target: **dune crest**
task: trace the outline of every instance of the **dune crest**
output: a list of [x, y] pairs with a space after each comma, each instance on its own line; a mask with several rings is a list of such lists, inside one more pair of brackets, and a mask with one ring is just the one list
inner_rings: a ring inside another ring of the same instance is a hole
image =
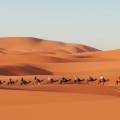
[[66, 43], [57, 41], [45, 40], [36, 38], [28, 37], [7, 37], [5, 38], [0, 38], [0, 48], [2, 49], [17, 50], [35, 51], [43, 51], [43, 52], [47, 50], [48, 52], [52, 51], [51, 52], [55, 50], [62, 50], [62, 52], [64, 51], [69, 53], [69, 52], [71, 53], [91, 51], [97, 51], [97, 49], [83, 45], [77, 44]]
[[[24, 65], [28, 64], [27, 65], [36, 67], [40, 68], [40, 72], [41, 70], [41, 66], [42, 66], [44, 70], [41, 73], [44, 73], [46, 69], [46, 72], [47, 75], [48, 73], [47, 71], [48, 71], [52, 73], [54, 71], [51, 71], [47, 70], [49, 68], [47, 68], [41, 65], [43, 64], [46, 63], [46, 64], [53, 63], [63, 63], [74, 62], [78, 62], [82, 61], [73, 54], [78, 54], [88, 52], [99, 51], [98, 49], [83, 45], [79, 44], [66, 43], [57, 41], [54, 41], [41, 39], [29, 37], [3, 37], [5, 38], [0, 38], [0, 59], [1, 57], [0, 66], [1, 71], [0, 75], [9, 75], [13, 74], [18, 75], [27, 75], [25, 74], [31, 75], [35, 73], [33, 72], [28, 72], [28, 70]], [[11, 66], [14, 68], [12, 74], [10, 71]], [[38, 71], [37, 74], [41, 74]], [[25, 71], [26, 69], [27, 69], [27, 71]]]

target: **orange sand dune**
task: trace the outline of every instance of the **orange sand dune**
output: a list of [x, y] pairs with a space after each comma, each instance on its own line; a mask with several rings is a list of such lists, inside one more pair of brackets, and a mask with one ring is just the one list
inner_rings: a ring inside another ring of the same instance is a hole
[[60, 42], [54, 41], [52, 41], [40, 39], [29, 37], [9, 37], [7, 38], [0, 38], [0, 48], [4, 50], [4, 49], [7, 50], [14, 50], [29, 51], [38, 51], [45, 52], [43, 51], [51, 52], [55, 52], [55, 50], [60, 51], [61, 49], [62, 53], [64, 51], [68, 53], [76, 53], [90, 51], [97, 51], [97, 49], [83, 45], [77, 44], [72, 44]]
[[10, 37], [6, 38], [0, 38], [0, 56], [1, 60], [0, 64], [11, 64], [15, 63], [20, 64], [26, 64], [30, 63], [30, 64], [38, 62], [37, 63], [43, 62], [41, 63], [53, 62], [51, 63], [57, 62], [61, 63], [62, 62], [76, 62], [80, 60], [73, 57], [73, 59], [71, 56], [69, 57], [70, 54], [86, 52], [88, 51], [90, 52], [94, 51], [98, 51], [97, 49], [83, 45], [77, 44], [72, 44], [60, 42], [54, 41], [45, 40], [41, 39], [26, 37]]
[[0, 75], [32, 75], [36, 74], [41, 75], [48, 75], [52, 74], [57, 75], [70, 75], [74, 76], [78, 75], [83, 76], [94, 75], [98, 76], [102, 74], [106, 75], [106, 77], [111, 77], [111, 79], [117, 79], [120, 74], [120, 69], [119, 64], [120, 64], [119, 60], [120, 56], [119, 54], [119, 50], [111, 51], [98, 51], [97, 49], [89, 47], [84, 45], [74, 44], [64, 43], [62, 42], [52, 41], [40, 39], [28, 37], [9, 37], [7, 38], [0, 38], [0, 68]]
[[100, 59], [101, 57], [101, 59], [112, 60], [120, 60], [120, 49], [116, 49], [118, 50], [103, 51], [95, 52], [91, 52], [93, 53], [88, 52], [81, 54], [75, 54], [74, 56], [81, 58], [96, 58]]
[[[115, 80], [117, 80], [120, 75], [120, 50], [108, 51], [100, 51], [94, 48], [87, 46], [79, 44], [72, 44], [54, 41], [40, 39], [28, 37], [10, 37], [6, 38], [0, 38], [0, 79], [8, 81], [10, 77], [14, 80], [20, 80], [22, 76], [26, 80], [33, 80], [35, 75], [42, 79], [46, 81], [47, 77], [50, 76], [58, 80], [62, 76], [68, 77], [74, 79], [75, 76], [80, 76], [81, 78], [85, 78], [89, 75], [99, 78], [102, 73], [105, 77], [110, 79], [110, 82], [105, 84], [105, 86], [97, 85], [97, 82], [89, 85], [76, 85], [72, 84], [62, 85], [57, 84], [51, 85], [47, 85], [43, 84], [39, 86], [30, 85], [26, 86], [21, 86], [18, 84], [14, 86], [7, 86], [9, 85], [0, 86], [0, 118], [3, 120], [58, 120], [113, 120], [119, 120], [120, 118], [119, 114], [120, 102], [120, 90], [119, 86], [115, 86]], [[21, 88], [23, 90], [17, 90]]]
[[[82, 60], [83, 59], [74, 57], [74, 54], [86, 52], [98, 51], [97, 49], [83, 45], [77, 44], [72, 44], [54, 41], [52, 41], [40, 39], [28, 37], [10, 37], [6, 38], [0, 38], [0, 59], [1, 57], [0, 64], [0, 71], [1, 69], [0, 75], [26, 75], [41, 74], [39, 75], [45, 74], [51, 74], [55, 71], [50, 71], [46, 69], [49, 69], [43, 66], [45, 62], [46, 65], [50, 63], [63, 63], [78, 62], [84, 61]], [[87, 58], [85, 61], [89, 61]], [[54, 65], [57, 67], [57, 64]], [[91, 60], [94, 61], [96, 60]], [[12, 68], [12, 72], [11, 70]]]

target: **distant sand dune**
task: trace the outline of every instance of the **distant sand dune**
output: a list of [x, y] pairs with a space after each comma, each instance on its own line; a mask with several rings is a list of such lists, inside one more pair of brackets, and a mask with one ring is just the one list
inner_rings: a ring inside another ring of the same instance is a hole
[[78, 52], [76, 53], [80, 52], [93, 51], [97, 51], [97, 49], [83, 45], [77, 44], [72, 44], [55, 41], [52, 41], [40, 39], [27, 37], [9, 37], [7, 38], [0, 38], [0, 48], [12, 50], [22, 50], [31, 51], [29, 50], [45, 51], [49, 52], [55, 50], [61, 50], [69, 53], [70, 51], [70, 53], [73, 52]]
[[[117, 77], [119, 76], [120, 66], [119, 68], [120, 61], [119, 63], [120, 57], [120, 53], [119, 55], [120, 50], [106, 51], [98, 51], [100, 50], [85, 45], [77, 44], [66, 43], [55, 41], [46, 40], [29, 37], [9, 37], [7, 38], [0, 38], [0, 74], [3, 75], [28, 75], [39, 74], [39, 75], [43, 74], [47, 75], [51, 74], [58, 75], [87, 75], [92, 74], [96, 75], [101, 74], [107, 74], [108, 77], [113, 76], [112, 72], [116, 73]], [[12, 73], [11, 71], [12, 68]]]

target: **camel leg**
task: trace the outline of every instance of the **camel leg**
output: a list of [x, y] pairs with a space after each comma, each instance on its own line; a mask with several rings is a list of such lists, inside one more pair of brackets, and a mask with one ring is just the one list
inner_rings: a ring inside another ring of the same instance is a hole
[[86, 83], [89, 84], [89, 83], [88, 79]]
[[60, 84], [62, 84], [62, 81], [60, 81]]
[[103, 82], [103, 86], [105, 83], [106, 82]]
[[100, 85], [100, 81], [99, 80], [98, 85]]

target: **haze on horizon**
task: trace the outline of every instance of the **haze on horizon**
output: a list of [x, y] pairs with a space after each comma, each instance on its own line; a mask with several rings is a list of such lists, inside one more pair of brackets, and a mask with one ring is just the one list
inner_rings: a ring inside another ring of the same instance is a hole
[[18, 36], [31, 36], [39, 38], [57, 40], [67, 42], [80, 43], [88, 45], [95, 47], [99, 49], [116, 49], [120, 48], [120, 33], [119, 35], [120, 27], [120, 13], [120, 9], [119, 4], [120, 6], [120, 1], [118, 0], [100, 0], [102, 1], [94, 0], [41, 0], [0, 0], [0, 35], [1, 37]]

